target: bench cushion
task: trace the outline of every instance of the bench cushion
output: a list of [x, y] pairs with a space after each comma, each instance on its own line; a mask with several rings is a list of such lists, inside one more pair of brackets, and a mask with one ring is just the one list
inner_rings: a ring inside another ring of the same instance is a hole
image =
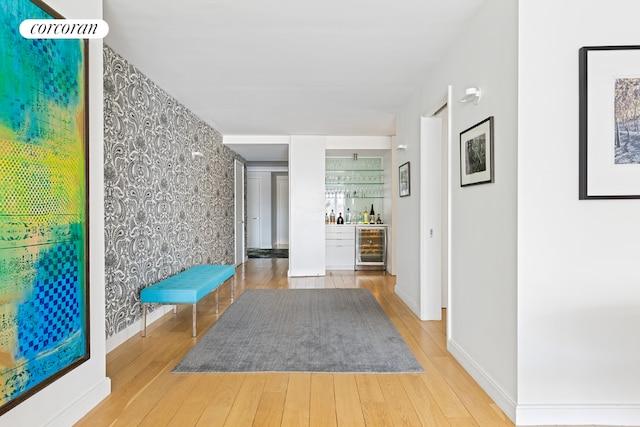
[[236, 268], [232, 265], [197, 265], [177, 274], [145, 288], [140, 291], [140, 298], [142, 303], [185, 304], [194, 304], [234, 275]]

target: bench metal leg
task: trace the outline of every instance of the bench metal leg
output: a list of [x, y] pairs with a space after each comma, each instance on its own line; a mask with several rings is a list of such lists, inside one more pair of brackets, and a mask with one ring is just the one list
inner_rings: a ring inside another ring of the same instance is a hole
[[146, 335], [146, 328], [147, 324], [146, 320], [147, 314], [147, 304], [142, 304], [143, 310], [142, 322], [143, 324], [142, 333], [142, 337], [145, 337]]
[[192, 321], [193, 325], [193, 331], [192, 336], [195, 337], [196, 337], [196, 315], [197, 311], [196, 309], [196, 305], [194, 302], [193, 307], [193, 317]]
[[220, 287], [216, 288], [216, 309], [215, 313], [218, 314], [219, 312], [219, 288]]

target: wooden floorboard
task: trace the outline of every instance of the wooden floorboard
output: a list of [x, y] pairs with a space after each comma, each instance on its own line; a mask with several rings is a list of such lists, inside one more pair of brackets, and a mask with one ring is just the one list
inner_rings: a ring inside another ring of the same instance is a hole
[[107, 374], [112, 380], [112, 393], [80, 421], [76, 426], [287, 426], [352, 427], [356, 426], [505, 427], [514, 425], [446, 350], [446, 321], [421, 322], [394, 293], [395, 278], [382, 272], [368, 271], [331, 271], [324, 277], [288, 278], [288, 259], [251, 259], [237, 268], [235, 293], [236, 299], [247, 289], [325, 288], [366, 288], [371, 290], [425, 370], [419, 374], [271, 373], [221, 374], [171, 374], [172, 369], [214, 323], [230, 304], [230, 290], [227, 284], [220, 289], [220, 313], [215, 315], [215, 294], [205, 297], [198, 305], [198, 336], [191, 338], [191, 306], [179, 307], [177, 314], [168, 313], [148, 328], [147, 337], [134, 336], [107, 355]]

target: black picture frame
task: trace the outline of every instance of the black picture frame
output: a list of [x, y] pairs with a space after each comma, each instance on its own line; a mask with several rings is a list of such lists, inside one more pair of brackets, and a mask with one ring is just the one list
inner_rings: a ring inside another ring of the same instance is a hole
[[399, 166], [399, 196], [402, 197], [410, 196], [410, 162], [407, 162]]
[[[640, 45], [629, 46], [586, 46], [579, 49], [579, 200], [602, 199], [640, 199], [640, 136], [639, 129], [640, 114], [634, 110], [640, 107]], [[633, 131], [636, 135], [631, 136], [630, 125], [633, 121]]]
[[494, 182], [494, 117], [490, 116], [465, 130], [460, 133], [460, 177], [461, 187]]

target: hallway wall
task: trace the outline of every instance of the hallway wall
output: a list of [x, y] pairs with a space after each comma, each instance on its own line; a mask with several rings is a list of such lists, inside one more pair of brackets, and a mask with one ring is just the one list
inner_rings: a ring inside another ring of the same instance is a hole
[[[518, 241], [518, 425], [565, 424], [640, 425], [640, 289], [638, 277], [638, 256], [640, 249], [640, 200], [578, 200], [579, 164], [579, 49], [584, 46], [638, 45], [637, 17], [640, 13], [640, 3], [636, 0], [585, 1], [579, 0], [520, 0], [519, 75]], [[600, 120], [610, 120], [610, 145], [613, 152], [613, 111]], [[640, 77], [640, 70], [636, 68], [635, 74], [628, 77]], [[639, 169], [637, 164], [623, 166]], [[544, 22], [544, 31], [540, 31], [540, 22]]]
[[[139, 321], [141, 314], [139, 291], [147, 286], [199, 263], [234, 263], [234, 159], [245, 160], [222, 143], [222, 135], [191, 112], [109, 47], [104, 47], [104, 160], [106, 307], [106, 336], [110, 337]], [[192, 157], [192, 150], [203, 153], [203, 157]]]

